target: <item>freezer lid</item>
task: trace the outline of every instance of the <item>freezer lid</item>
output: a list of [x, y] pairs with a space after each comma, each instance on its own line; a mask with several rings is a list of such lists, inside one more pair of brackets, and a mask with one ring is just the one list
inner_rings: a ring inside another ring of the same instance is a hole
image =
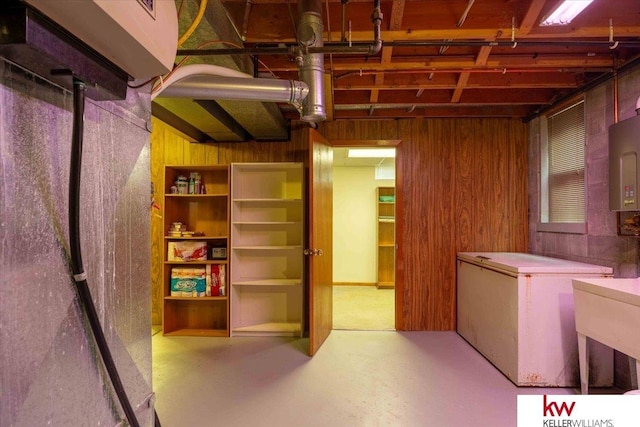
[[566, 260], [524, 253], [510, 252], [458, 252], [458, 259], [477, 265], [489, 268], [493, 268], [515, 274], [533, 274], [537, 273], [552, 274], [596, 274], [609, 275], [613, 274], [613, 269], [609, 267]]

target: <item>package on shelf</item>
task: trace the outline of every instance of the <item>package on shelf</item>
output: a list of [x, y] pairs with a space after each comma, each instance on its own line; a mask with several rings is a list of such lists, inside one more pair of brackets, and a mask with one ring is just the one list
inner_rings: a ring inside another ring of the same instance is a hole
[[177, 241], [175, 242], [169, 242], [168, 247], [168, 252], [167, 257], [168, 261], [200, 261], [207, 260], [208, 247], [206, 242], [196, 241]]
[[171, 296], [182, 297], [201, 297], [205, 296], [206, 288], [206, 270], [203, 266], [202, 268], [172, 268], [171, 273]]
[[226, 247], [212, 247], [211, 250], [210, 255], [210, 259], [214, 260], [221, 259], [226, 259], [227, 257], [227, 252]]
[[225, 265], [219, 264], [214, 264], [212, 265], [207, 265], [206, 280], [207, 278], [206, 287], [206, 296], [222, 296], [226, 295], [226, 272]]

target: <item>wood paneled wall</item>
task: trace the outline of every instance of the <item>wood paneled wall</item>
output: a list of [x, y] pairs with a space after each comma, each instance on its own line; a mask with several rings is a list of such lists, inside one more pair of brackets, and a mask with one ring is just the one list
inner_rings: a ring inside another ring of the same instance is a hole
[[[403, 120], [380, 120], [344, 121], [321, 123], [317, 130], [330, 141], [334, 139], [402, 139], [397, 151], [398, 227], [402, 232], [398, 237], [397, 318], [396, 327], [400, 330], [456, 330], [456, 253], [460, 251], [527, 251], [527, 142], [526, 126], [516, 119], [409, 119]], [[152, 176], [155, 186], [156, 201], [162, 204], [162, 169], [165, 164], [225, 164], [233, 162], [272, 161], [307, 161], [307, 145], [301, 129], [307, 129], [305, 124], [292, 125], [291, 142], [192, 144], [163, 123], [154, 119], [152, 138]], [[155, 214], [152, 223], [152, 256], [153, 322], [160, 325], [162, 303], [161, 264], [163, 260], [162, 221]]]
[[402, 330], [456, 330], [456, 253], [462, 251], [527, 251], [527, 149], [526, 126], [519, 121], [506, 119], [418, 119], [418, 120], [335, 122], [321, 124], [319, 130], [327, 139], [402, 139], [397, 149], [397, 227], [402, 234], [398, 236], [398, 275], [396, 281], [397, 303], [396, 328]]

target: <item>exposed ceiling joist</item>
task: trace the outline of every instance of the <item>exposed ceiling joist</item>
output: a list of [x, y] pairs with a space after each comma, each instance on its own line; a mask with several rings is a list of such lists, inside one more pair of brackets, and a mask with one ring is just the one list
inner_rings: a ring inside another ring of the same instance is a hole
[[[640, 55], [640, 4], [637, 0], [595, 1], [567, 27], [540, 27], [538, 23], [556, 4], [558, 0], [379, 0], [383, 18], [381, 29], [382, 49], [373, 55], [366, 53], [374, 37], [371, 24], [374, 0], [321, 0], [324, 29], [325, 69], [324, 84], [328, 120], [427, 117], [512, 117], [527, 118], [565, 96], [606, 78]], [[296, 44], [297, 0], [210, 0], [205, 24], [186, 45], [194, 61], [228, 64], [251, 74], [256, 66], [259, 75], [286, 80], [298, 80], [298, 68], [293, 54]], [[272, 139], [274, 128], [284, 130], [290, 120], [299, 118], [298, 110], [287, 104], [264, 104], [259, 108], [236, 102], [215, 101], [234, 121], [215, 117], [198, 103], [180, 103], [179, 108], [194, 108], [192, 125], [201, 132], [200, 138], [240, 140], [250, 137]], [[200, 0], [184, 0], [181, 28], [188, 26]], [[357, 52], [347, 49], [349, 41]], [[351, 31], [344, 35], [346, 25]]]

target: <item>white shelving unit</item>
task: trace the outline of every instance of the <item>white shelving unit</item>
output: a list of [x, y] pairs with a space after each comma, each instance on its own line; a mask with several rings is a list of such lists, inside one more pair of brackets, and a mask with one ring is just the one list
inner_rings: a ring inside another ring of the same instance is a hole
[[231, 217], [231, 335], [274, 336], [301, 336], [303, 332], [304, 264], [303, 254], [304, 234], [304, 192], [303, 165], [299, 163], [237, 163], [231, 165], [231, 192], [232, 196]]

